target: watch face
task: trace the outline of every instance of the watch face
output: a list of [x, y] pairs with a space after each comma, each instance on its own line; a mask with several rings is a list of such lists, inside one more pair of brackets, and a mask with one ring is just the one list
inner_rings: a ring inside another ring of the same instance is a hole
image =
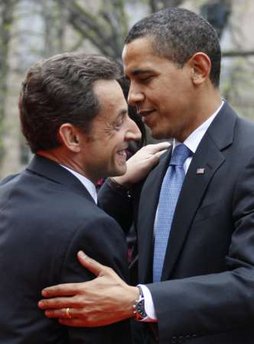
[[139, 317], [144, 318], [148, 315], [146, 314], [144, 304], [144, 299], [142, 299], [137, 303], [136, 308], [136, 310], [139, 316]]

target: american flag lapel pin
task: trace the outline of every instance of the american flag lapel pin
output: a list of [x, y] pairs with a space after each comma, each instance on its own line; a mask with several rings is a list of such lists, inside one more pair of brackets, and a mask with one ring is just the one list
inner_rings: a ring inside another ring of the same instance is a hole
[[196, 170], [196, 174], [198, 175], [202, 175], [205, 174], [205, 168], [199, 168]]

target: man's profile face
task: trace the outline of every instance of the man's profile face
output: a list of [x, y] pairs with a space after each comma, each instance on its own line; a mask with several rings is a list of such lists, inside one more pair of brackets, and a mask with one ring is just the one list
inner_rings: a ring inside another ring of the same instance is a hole
[[136, 124], [129, 118], [127, 104], [120, 86], [116, 80], [99, 80], [94, 85], [94, 92], [99, 100], [100, 106], [99, 112], [93, 121], [90, 133], [89, 134], [89, 139], [84, 152], [86, 156], [86, 173], [92, 180], [102, 177], [122, 175], [126, 172], [126, 151], [130, 139], [139, 139], [141, 134]]
[[135, 105], [145, 124], [149, 126], [152, 132], [152, 136], [158, 139], [167, 139], [173, 137], [183, 141], [192, 129], [195, 112], [192, 108], [193, 96], [193, 86], [191, 78], [191, 66], [187, 63], [181, 68], [167, 58], [157, 55], [152, 45], [152, 37], [143, 37], [134, 40], [124, 46], [123, 55], [124, 70], [127, 77], [130, 81], [130, 87], [128, 100], [131, 105]]

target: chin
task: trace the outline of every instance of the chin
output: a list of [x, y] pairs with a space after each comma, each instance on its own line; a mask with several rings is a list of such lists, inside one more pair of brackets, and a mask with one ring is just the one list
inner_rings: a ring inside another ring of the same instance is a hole
[[165, 140], [169, 139], [169, 136], [166, 134], [161, 132], [155, 131], [151, 131], [151, 136], [155, 139], [160, 140], [167, 139]]

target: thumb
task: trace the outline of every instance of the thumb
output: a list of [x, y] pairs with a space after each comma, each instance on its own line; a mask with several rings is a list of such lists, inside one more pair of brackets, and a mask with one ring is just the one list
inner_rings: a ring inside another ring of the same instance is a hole
[[86, 255], [83, 251], [79, 251], [77, 254], [78, 259], [82, 266], [89, 270], [91, 272], [96, 276], [98, 276], [104, 271], [105, 267], [105, 266], [99, 263], [95, 260]]

